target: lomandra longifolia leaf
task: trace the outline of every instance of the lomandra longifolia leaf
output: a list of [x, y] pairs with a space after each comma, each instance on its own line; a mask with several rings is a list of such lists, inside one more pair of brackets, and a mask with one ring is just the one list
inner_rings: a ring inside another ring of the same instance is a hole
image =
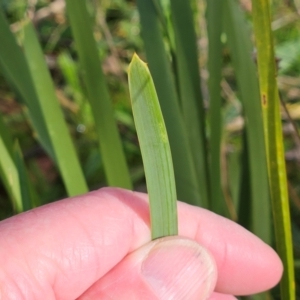
[[132, 104], [133, 114], [141, 150], [145, 172], [150, 204], [151, 230], [153, 239], [169, 235], [176, 235], [178, 231], [175, 181], [171, 153], [166, 129], [156, 92], [152, 78], [147, 65], [135, 54], [129, 66], [129, 87]]

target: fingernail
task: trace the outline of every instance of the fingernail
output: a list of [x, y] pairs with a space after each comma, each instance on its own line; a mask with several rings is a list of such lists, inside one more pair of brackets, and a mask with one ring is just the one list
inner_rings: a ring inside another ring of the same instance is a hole
[[175, 237], [169, 237], [167, 238], [159, 239], [156, 244], [152, 247], [142, 264], [141, 272], [146, 281], [151, 287], [159, 299], [207, 299], [212, 292], [216, 283], [217, 275], [216, 266], [212, 257], [207, 250], [195, 242], [191, 240]]

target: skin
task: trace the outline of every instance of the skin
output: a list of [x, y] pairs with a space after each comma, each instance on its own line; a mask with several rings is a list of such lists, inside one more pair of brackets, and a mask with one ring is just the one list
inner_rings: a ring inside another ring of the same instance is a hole
[[55, 202], [18, 215], [0, 222], [0, 299], [10, 300], [61, 299], [168, 299], [229, 300], [236, 299], [231, 295], [244, 295], [257, 293], [269, 289], [278, 283], [282, 274], [282, 263], [274, 250], [250, 233], [238, 225], [209, 211], [178, 202], [179, 236], [160, 239], [151, 242], [149, 223], [148, 195], [114, 188], [105, 188], [84, 195]]

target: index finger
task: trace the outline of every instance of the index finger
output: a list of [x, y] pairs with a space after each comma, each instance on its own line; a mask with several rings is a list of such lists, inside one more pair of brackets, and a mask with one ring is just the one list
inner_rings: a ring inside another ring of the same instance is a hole
[[[75, 299], [125, 257], [129, 253], [146, 243], [150, 241], [149, 218], [147, 195], [119, 189], [105, 188], [88, 194], [56, 202], [16, 216], [1, 222], [0, 227], [0, 266], [0, 294], [6, 299], [5, 295], [15, 295], [15, 299], [41, 299], [45, 294], [49, 295], [49, 299]], [[280, 278], [282, 270], [282, 265], [277, 255], [272, 249], [246, 230], [232, 222], [203, 209], [198, 208], [179, 202], [179, 231], [180, 235], [194, 239], [208, 249], [214, 256], [217, 264], [219, 275], [216, 291], [224, 293], [238, 294], [255, 293], [273, 286]]]

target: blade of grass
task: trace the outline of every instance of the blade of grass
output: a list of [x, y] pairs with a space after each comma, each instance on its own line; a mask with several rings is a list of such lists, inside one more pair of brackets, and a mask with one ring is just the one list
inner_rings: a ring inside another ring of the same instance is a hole
[[[247, 133], [244, 128], [242, 135], [242, 150], [240, 162], [241, 167], [240, 190], [238, 197], [238, 223], [244, 227], [250, 230], [251, 229], [252, 213], [252, 207], [251, 203], [252, 195], [250, 176], [249, 159], [249, 148], [247, 144], [248, 142], [246, 137]], [[244, 196], [247, 195], [247, 197]]]
[[49, 133], [55, 156], [56, 163], [60, 171], [69, 196], [72, 196], [85, 193], [88, 189], [79, 163], [77, 155], [65, 122], [63, 116], [58, 100], [55, 94], [53, 83], [36, 35], [32, 24], [29, 21], [24, 27], [24, 38], [23, 43], [24, 51], [33, 80], [33, 83], [38, 96], [39, 103], [47, 130]]
[[15, 37], [11, 32], [8, 24], [0, 8], [0, 38], [1, 42], [0, 53], [0, 61], [1, 71], [27, 106], [29, 110], [29, 115], [32, 123], [37, 133], [39, 140], [49, 155], [55, 160], [55, 156], [50, 139], [38, 102], [38, 98], [32, 82], [31, 74], [30, 74], [28, 66], [21, 48], [17, 45]]
[[149, 193], [151, 224], [152, 239], [170, 235], [176, 235], [178, 231], [177, 218], [177, 206], [175, 180], [172, 159], [168, 137], [156, 92], [152, 78], [146, 64], [140, 60], [138, 56], [134, 55], [128, 71], [129, 77], [129, 88], [131, 97], [133, 114], [142, 154], [145, 171], [148, 193]]
[[181, 102], [184, 121], [187, 129], [187, 133], [192, 153], [193, 160], [195, 165], [198, 182], [200, 189], [201, 200], [205, 207], [209, 206], [210, 199], [208, 166], [207, 151], [208, 151], [205, 130], [205, 114], [201, 91], [197, 49], [197, 43], [193, 20], [193, 17], [189, 1], [174, 0], [169, 2], [171, 3], [171, 10], [175, 40], [176, 52], [176, 71], [177, 81], [179, 85], [180, 102]]
[[77, 106], [76, 121], [84, 125], [88, 129], [94, 127], [94, 122], [93, 118], [92, 111], [90, 104], [87, 100], [87, 98], [83, 88], [81, 84], [80, 76], [78, 76], [80, 69], [77, 62], [71, 57], [70, 53], [64, 51], [57, 57], [57, 61], [59, 68], [61, 71], [68, 89], [68, 92]]
[[[253, 185], [251, 181], [251, 173], [249, 163], [250, 163], [249, 154], [249, 148], [247, 144], [247, 133], [244, 128], [243, 137], [243, 150], [241, 159], [240, 164], [242, 169], [240, 181], [241, 183], [240, 187], [239, 200], [239, 218], [238, 220], [241, 225], [249, 230], [253, 231], [258, 229], [258, 227], [253, 226], [253, 205], [252, 194], [253, 190], [252, 189]], [[267, 242], [271, 243], [271, 237], [263, 234], [268, 230], [270, 231], [271, 223], [267, 223], [263, 218], [263, 213], [261, 219], [262, 219], [261, 226], [266, 226], [267, 230], [266, 231], [263, 227], [260, 232], [255, 232], [255, 233]], [[268, 300], [272, 299], [269, 292], [265, 292], [259, 294], [251, 295], [251, 300]], [[266, 241], [266, 237], [268, 240]]]
[[285, 164], [284, 157], [284, 151], [282, 133], [282, 127], [279, 107], [280, 103], [276, 79], [276, 70], [270, 15], [270, 4], [268, 0], [252, 0], [253, 10], [253, 18], [255, 38], [257, 53], [257, 59], [260, 89], [261, 103], [263, 115], [266, 150], [270, 191], [273, 209], [275, 232], [278, 252], [284, 264], [284, 272], [281, 284], [281, 298], [291, 300], [295, 299], [295, 283], [293, 259], [293, 247], [291, 233], [290, 217]]
[[238, 211], [239, 207], [239, 197], [241, 189], [241, 179], [242, 175], [241, 160], [242, 154], [236, 148], [235, 151], [231, 153], [228, 154], [228, 170], [229, 186], [230, 192], [232, 196], [232, 201], [236, 211]]
[[[247, 142], [243, 144], [248, 147], [247, 156], [249, 169], [249, 176], [251, 193], [247, 195], [251, 198], [251, 213], [250, 217], [251, 221], [249, 229], [267, 243], [271, 244], [271, 212], [267, 171], [267, 167], [264, 141], [262, 113], [260, 105], [259, 88], [256, 69], [252, 56], [253, 46], [249, 37], [250, 35], [244, 16], [237, 2], [233, 0], [226, 0], [224, 3], [224, 26], [227, 36], [227, 41], [230, 51], [237, 82], [239, 94], [243, 104], [245, 123], [246, 136]], [[239, 205], [243, 205], [242, 201]]]
[[[16, 41], [12, 33], [10, 32], [9, 27], [2, 13], [0, 11], [0, 37], [5, 46], [0, 48], [0, 63], [4, 74], [15, 88], [26, 104], [29, 110], [29, 114], [31, 118], [34, 127], [38, 133], [38, 137], [45, 149], [55, 162], [60, 164], [60, 168], [64, 169], [63, 175], [66, 182], [68, 182], [67, 187], [70, 196], [86, 192], [87, 188], [84, 180], [79, 169], [79, 164], [73, 156], [74, 146], [64, 157], [59, 163], [58, 159], [56, 151], [53, 147], [53, 142], [50, 137], [48, 128], [44, 116], [48, 117], [48, 122], [51, 117], [48, 110], [45, 114], [43, 113], [41, 105], [39, 96], [35, 87], [40, 88], [40, 92], [45, 92], [41, 86], [37, 82], [33, 82], [32, 75], [35, 75], [35, 79], [42, 80], [36, 72], [32, 74], [21, 48], [17, 45]], [[68, 146], [69, 137], [65, 138], [64, 132], [66, 132], [63, 127], [67, 126], [65, 126], [58, 128], [58, 132], [62, 131], [61, 139], [55, 139], [60, 148], [64, 148], [61, 142], [63, 140]], [[54, 115], [57, 121], [62, 112], [56, 114], [57, 108]], [[40, 55], [40, 61], [45, 64], [42, 55]], [[33, 58], [32, 63], [35, 64], [35, 58]], [[52, 81], [48, 77], [48, 84]], [[53, 92], [51, 92], [51, 96], [53, 100]], [[64, 123], [59, 121], [57, 125]], [[55, 97], [54, 107], [57, 100]], [[31, 51], [28, 55], [32, 55]], [[47, 93], [44, 94], [48, 97]]]
[[17, 168], [20, 186], [21, 197], [22, 201], [22, 211], [26, 211], [31, 209], [35, 207], [34, 203], [37, 203], [38, 199], [37, 195], [30, 181], [25, 165], [20, 147], [18, 143], [15, 143], [15, 147], [14, 147], [16, 167]]
[[[248, 31], [244, 16], [237, 2], [233, 0], [226, 0], [224, 3], [224, 25], [229, 48], [232, 55], [232, 59], [237, 81], [239, 93], [243, 104], [245, 122], [244, 145], [244, 156], [243, 177], [242, 188], [240, 196], [240, 210], [239, 223], [247, 228], [267, 243], [271, 245], [271, 213], [267, 172], [267, 167], [263, 131], [263, 124], [262, 115], [259, 98], [259, 89], [255, 66], [252, 55], [253, 46], [249, 38], [250, 35]], [[269, 299], [268, 293], [262, 293], [252, 296], [253, 300], [265, 299]], [[246, 199], [244, 195], [248, 195]]]
[[15, 213], [19, 213], [27, 210], [33, 208], [32, 204], [37, 198], [34, 190], [30, 182], [25, 166], [20, 148], [17, 142], [13, 147], [12, 138], [3, 122], [2, 117], [0, 117], [0, 159], [0, 176], [7, 192], [11, 200]]
[[3, 184], [12, 203], [13, 208], [15, 213], [19, 213], [23, 211], [21, 192], [18, 173], [14, 159], [14, 155], [12, 141], [11, 137], [8, 135], [8, 131], [3, 122], [2, 117], [0, 117], [0, 176], [2, 180]]
[[157, 14], [152, 1], [137, 0], [138, 10], [139, 10], [142, 29], [142, 36], [145, 48], [150, 71], [153, 77], [167, 129], [172, 153], [178, 198], [181, 200], [191, 204], [205, 206], [205, 202], [201, 202], [200, 192], [195, 169], [192, 158], [190, 146], [188, 142], [186, 130], [184, 126], [183, 120], [179, 106], [179, 103], [174, 80], [172, 74], [170, 61], [164, 45], [164, 41]]
[[209, 44], [208, 59], [209, 82], [208, 86], [210, 99], [209, 115], [210, 135], [210, 180], [211, 200], [210, 209], [219, 214], [224, 214], [227, 210], [222, 188], [221, 161], [221, 151], [222, 129], [223, 124], [222, 119], [221, 105], [222, 101], [221, 96], [222, 60], [222, 48], [223, 48], [221, 40], [222, 27], [223, 5], [224, 0], [209, 0], [207, 3], [207, 31]]
[[112, 104], [109, 95], [104, 76], [101, 68], [101, 64], [95, 40], [94, 40], [92, 27], [90, 18], [87, 10], [85, 1], [77, 0], [66, 0], [66, 8], [79, 57], [80, 62], [84, 77], [84, 81], [87, 88], [88, 97], [93, 111], [96, 128], [99, 139], [99, 146], [103, 161], [108, 185], [132, 189], [132, 185], [120, 138], [114, 118]]

